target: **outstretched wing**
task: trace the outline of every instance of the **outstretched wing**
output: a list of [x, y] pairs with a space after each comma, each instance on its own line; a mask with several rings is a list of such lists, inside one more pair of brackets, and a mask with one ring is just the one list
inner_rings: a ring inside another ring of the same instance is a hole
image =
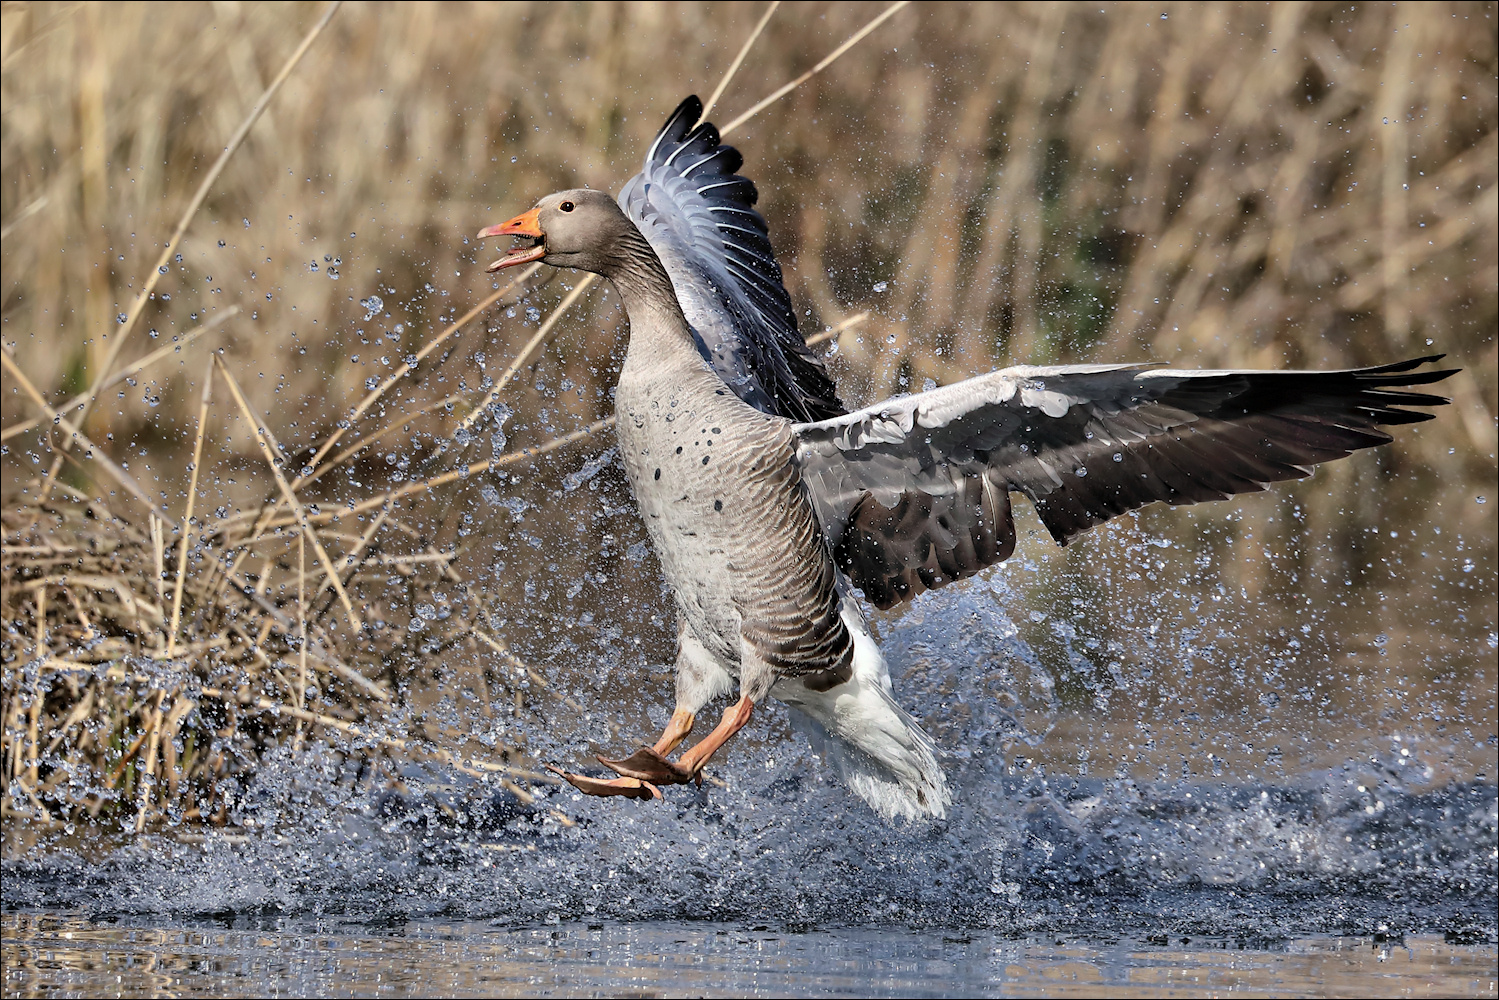
[[796, 428], [798, 461], [839, 565], [878, 607], [888, 607], [1006, 558], [1015, 546], [1008, 491], [1027, 495], [1059, 543], [1095, 525], [1153, 501], [1186, 504], [1263, 490], [1269, 483], [1308, 476], [1314, 465], [1392, 440], [1381, 426], [1428, 420], [1433, 414], [1404, 408], [1448, 403], [1446, 398], [1407, 391], [1408, 387], [1438, 382], [1454, 372], [1417, 369], [1440, 355], [1377, 367], [1344, 371], [1185, 371], [1134, 366], [1016, 367]]
[[721, 144], [717, 129], [708, 122], [697, 124], [704, 108], [697, 96], [690, 96], [673, 112], [648, 150], [643, 170], [624, 185], [618, 200], [622, 209], [644, 234], [668, 272], [687, 321], [692, 327], [705, 358], [740, 398], [763, 411], [796, 420], [819, 420], [845, 412], [821, 362], [805, 344], [770, 243], [766, 221], [753, 208], [758, 196], [753, 182], [735, 173], [744, 160], [735, 148]]

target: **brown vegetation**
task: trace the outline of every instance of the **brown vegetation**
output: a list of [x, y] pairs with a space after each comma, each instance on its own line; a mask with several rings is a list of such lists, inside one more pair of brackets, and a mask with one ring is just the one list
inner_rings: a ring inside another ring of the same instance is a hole
[[[602, 3], [588, 9], [532, 4], [345, 6], [305, 50], [326, 6], [5, 3], [3, 30], [4, 496], [4, 761], [8, 810], [48, 810], [58, 821], [110, 807], [142, 825], [154, 800], [183, 814], [221, 815], [212, 782], [314, 725], [350, 733], [403, 697], [424, 656], [459, 645], [509, 653], [494, 618], [523, 620], [525, 578], [509, 572], [473, 584], [458, 537], [484, 529], [508, 545], [520, 530], [503, 519], [461, 526], [439, 496], [508, 464], [515, 493], [537, 508], [564, 494], [538, 457], [604, 431], [612, 371], [589, 331], [621, 329], [613, 297], [565, 275], [557, 288], [489, 285], [468, 234], [564, 184], [619, 187], [667, 110], [686, 92], [710, 93], [766, 6]], [[1452, 383], [1456, 406], [1388, 451], [1292, 495], [1306, 508], [1295, 530], [1335, 539], [1319, 558], [1363, 575], [1364, 535], [1387, 511], [1368, 500], [1399, 471], [1433, 487], [1402, 502], [1412, 518], [1493, 482], [1499, 289], [1499, 64], [1492, 4], [1367, 7], [1290, 3], [1267, 6], [928, 5], [901, 10], [839, 61], [735, 131], [808, 332], [841, 326], [830, 361], [853, 403], [1015, 361], [1153, 359], [1194, 367], [1344, 366], [1445, 351], [1466, 370]], [[725, 123], [833, 50], [883, 6], [799, 4], [777, 10], [712, 117]], [[495, 460], [418, 457], [494, 394], [517, 414], [509, 452]], [[609, 523], [547, 555], [558, 578], [578, 578], [630, 531]], [[1277, 585], [1248, 546], [1229, 540], [1228, 576], [1254, 592]], [[1493, 519], [1468, 501], [1443, 516], [1479, 538], [1492, 573]], [[623, 592], [654, 586], [645, 572], [611, 562], [609, 575]], [[561, 688], [511, 656], [506, 670], [561, 700]], [[472, 669], [486, 707], [502, 671]], [[516, 345], [553, 339], [539, 363]], [[420, 606], [451, 612], [422, 632]]]

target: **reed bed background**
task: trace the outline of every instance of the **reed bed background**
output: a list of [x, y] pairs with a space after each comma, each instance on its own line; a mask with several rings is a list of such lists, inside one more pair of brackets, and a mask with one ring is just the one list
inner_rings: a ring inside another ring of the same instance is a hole
[[[769, 8], [765, 4], [413, 5], [118, 4], [4, 4], [3, 96], [4, 634], [6, 812], [47, 826], [103, 816], [129, 829], [205, 819], [232, 823], [236, 792], [267, 753], [298, 752], [314, 733], [358, 761], [434, 756], [524, 791], [536, 755], [567, 754], [659, 722], [660, 705], [632, 706], [641, 665], [669, 658], [670, 615], [610, 448], [608, 391], [623, 350], [624, 322], [608, 289], [566, 273], [492, 282], [469, 235], [563, 185], [618, 188], [681, 96], [711, 93]], [[1151, 515], [1041, 560], [1029, 598], [1057, 614], [1148, 591], [1131, 539], [1173, 537], [1160, 576], [1289, 605], [1402, 586], [1393, 564], [1420, 559], [1383, 529], [1393, 522], [1440, 523], [1465, 542], [1479, 575], [1432, 582], [1438, 605], [1399, 603], [1385, 629], [1458, 677], [1446, 698], [1472, 687], [1490, 611], [1454, 626], [1449, 611], [1493, 602], [1493, 510], [1473, 501], [1494, 486], [1499, 244], [1494, 5], [926, 5], [898, 10], [834, 63], [735, 129], [793, 295], [853, 405], [1017, 361], [1158, 360], [1193, 367], [1350, 366], [1443, 351], [1464, 368], [1439, 419], [1281, 494], [1258, 523], [1198, 510]], [[792, 4], [774, 10], [713, 114], [722, 125], [808, 70], [887, 8], [858, 4]], [[1103, 643], [1121, 610], [1109, 606], [1088, 616]]]

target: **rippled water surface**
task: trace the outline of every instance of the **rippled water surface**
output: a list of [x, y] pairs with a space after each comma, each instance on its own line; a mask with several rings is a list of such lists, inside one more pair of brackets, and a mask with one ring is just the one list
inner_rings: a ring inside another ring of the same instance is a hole
[[1243, 993], [1260, 996], [1482, 996], [1495, 994], [1495, 948], [1457, 944], [1429, 935], [1390, 941], [1321, 937], [1274, 942], [1192, 937], [1123, 938], [1099, 942], [1044, 938], [1011, 939], [993, 934], [872, 929], [795, 932], [722, 924], [563, 925], [522, 931], [480, 923], [420, 922], [381, 927], [356, 927], [329, 922], [276, 920], [149, 924], [122, 918], [97, 923], [78, 915], [9, 914], [3, 920], [7, 995], [256, 995], [649, 996], [992, 996], [996, 995], [1139, 996]]

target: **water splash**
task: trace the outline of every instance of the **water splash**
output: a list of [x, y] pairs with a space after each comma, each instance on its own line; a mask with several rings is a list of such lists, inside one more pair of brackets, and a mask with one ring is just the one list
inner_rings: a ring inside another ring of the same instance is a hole
[[[1499, 799], [1489, 783], [1414, 790], [1395, 753], [1360, 770], [1318, 770], [1288, 784], [1149, 782], [1047, 773], [1022, 761], [1059, 717], [1052, 677], [983, 587], [929, 594], [889, 627], [885, 642], [898, 693], [942, 744], [956, 801], [947, 821], [885, 826], [818, 762], [773, 709], [710, 770], [726, 784], [669, 788], [664, 803], [593, 799], [544, 785], [529, 804], [492, 781], [412, 762], [392, 778], [373, 774], [331, 745], [273, 753], [231, 801], [232, 836], [210, 831], [201, 843], [179, 843], [171, 831], [89, 856], [75, 840], [5, 861], [5, 906], [183, 914], [242, 912], [340, 914], [365, 919], [462, 918], [521, 924], [600, 920], [755, 920], [783, 927], [862, 924], [986, 927], [1007, 933], [1128, 931], [1165, 926], [1184, 933], [1284, 935], [1319, 932], [1371, 933], [1379, 926], [1492, 935]], [[535, 727], [533, 750], [567, 741]], [[577, 820], [564, 827], [554, 809]]]

